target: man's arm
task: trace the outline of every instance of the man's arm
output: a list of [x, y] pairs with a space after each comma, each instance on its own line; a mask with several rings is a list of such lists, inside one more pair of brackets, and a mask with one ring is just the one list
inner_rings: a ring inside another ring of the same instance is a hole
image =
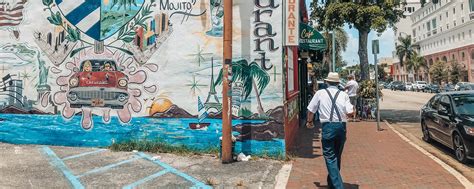
[[345, 100], [344, 99], [345, 103], [344, 101], [345, 108], [345, 112], [348, 117], [352, 117], [354, 114], [354, 106], [351, 104], [349, 96], [346, 94], [344, 98]]
[[314, 115], [319, 108], [319, 94], [320, 93], [316, 92], [309, 104], [307, 108], [308, 112], [307, 111], [306, 127], [308, 128], [312, 128], [314, 127], [313, 123], [314, 117]]

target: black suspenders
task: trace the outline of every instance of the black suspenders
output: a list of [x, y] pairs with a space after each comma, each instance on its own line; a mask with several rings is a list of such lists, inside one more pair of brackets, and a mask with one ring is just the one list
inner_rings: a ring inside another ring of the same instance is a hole
[[329, 96], [332, 102], [331, 112], [330, 117], [330, 122], [334, 121], [333, 120], [334, 111], [335, 111], [338, 117], [340, 123], [341, 121], [342, 123], [342, 119], [341, 116], [337, 107], [336, 101], [340, 92], [342, 91], [338, 90], [334, 98], [332, 96], [328, 89], [325, 89]]

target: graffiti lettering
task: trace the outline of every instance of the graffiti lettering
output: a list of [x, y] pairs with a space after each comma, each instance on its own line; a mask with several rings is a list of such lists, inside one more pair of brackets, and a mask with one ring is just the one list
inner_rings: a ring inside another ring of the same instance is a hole
[[160, 10], [176, 11], [170, 15], [170, 19], [173, 15], [178, 14], [183, 15], [187, 17], [191, 16], [193, 17], [202, 16], [204, 13], [205, 15], [206, 10], [198, 14], [196, 14], [192, 13], [194, 5], [197, 3], [197, 0], [193, 0], [180, 2], [169, 2], [169, 0], [160, 0]]
[[[261, 57], [254, 60], [260, 62], [263, 69], [268, 70], [272, 69], [273, 65], [269, 61], [271, 60], [266, 58], [266, 54], [265, 50], [268, 50], [272, 52], [276, 51], [280, 48], [275, 46], [275, 42], [273, 38], [278, 34], [273, 31], [273, 28], [271, 24], [266, 22], [262, 21], [262, 16], [267, 15], [268, 17], [272, 17], [273, 9], [279, 8], [280, 4], [275, 4], [275, 0], [269, 0], [267, 5], [262, 6], [260, 0], [254, 0], [255, 5], [258, 9], [253, 12], [255, 17], [254, 24], [255, 22], [253, 34], [257, 38], [254, 39], [255, 45], [255, 52], [258, 52]], [[265, 49], [262, 48], [262, 44], [267, 42], [267, 48]]]

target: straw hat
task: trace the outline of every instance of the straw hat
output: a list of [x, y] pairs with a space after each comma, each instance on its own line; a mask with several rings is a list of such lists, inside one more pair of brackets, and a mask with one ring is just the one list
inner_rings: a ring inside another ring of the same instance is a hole
[[340, 81], [339, 74], [335, 72], [331, 72], [327, 75], [329, 76], [325, 79], [325, 81], [339, 83]]

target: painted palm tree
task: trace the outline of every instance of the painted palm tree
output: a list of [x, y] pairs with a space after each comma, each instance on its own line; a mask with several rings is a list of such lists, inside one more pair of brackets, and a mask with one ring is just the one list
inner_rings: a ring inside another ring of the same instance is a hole
[[[248, 61], [244, 59], [232, 62], [232, 81], [239, 81], [243, 83], [244, 92], [243, 96], [245, 101], [249, 97], [253, 89], [256, 94], [256, 98], [258, 105], [258, 111], [259, 115], [264, 115], [265, 113], [261, 102], [260, 95], [268, 85], [270, 81], [270, 75], [255, 62], [248, 63]], [[223, 74], [221, 69], [217, 79], [215, 83], [217, 85], [222, 83]]]
[[414, 80], [418, 80], [418, 73], [421, 68], [426, 68], [427, 65], [426, 64], [424, 58], [418, 55], [418, 53], [414, 52], [410, 58], [411, 59], [407, 60], [406, 65], [408, 69], [412, 70], [416, 79]]
[[410, 36], [404, 37], [399, 36], [398, 40], [400, 44], [396, 46], [396, 54], [397, 54], [400, 61], [400, 66], [402, 67], [404, 66], [404, 62], [409, 60], [413, 54], [415, 52], [412, 44], [412, 40]]

